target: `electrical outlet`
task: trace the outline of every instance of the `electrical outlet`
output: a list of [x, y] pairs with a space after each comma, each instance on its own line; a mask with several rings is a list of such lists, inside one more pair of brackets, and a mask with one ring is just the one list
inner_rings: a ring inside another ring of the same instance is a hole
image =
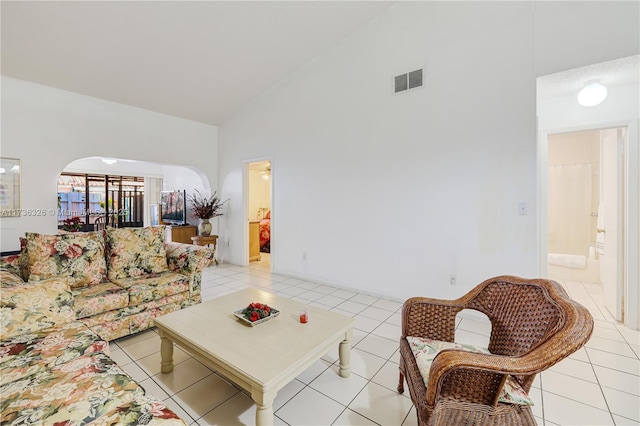
[[457, 276], [455, 274], [451, 274], [450, 277], [450, 285], [455, 286], [457, 282]]
[[526, 215], [528, 214], [528, 210], [527, 203], [525, 202], [519, 202], [518, 205], [518, 209], [519, 215]]

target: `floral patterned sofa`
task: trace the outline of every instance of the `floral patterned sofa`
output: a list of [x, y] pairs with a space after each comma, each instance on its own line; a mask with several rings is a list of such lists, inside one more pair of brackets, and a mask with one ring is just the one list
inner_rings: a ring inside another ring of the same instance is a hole
[[213, 251], [204, 247], [181, 244], [163, 244], [164, 229], [159, 228], [110, 229], [100, 233], [78, 233], [59, 235], [26, 234], [21, 255], [0, 258], [0, 425], [141, 425], [184, 426], [184, 422], [160, 401], [149, 395], [109, 357], [109, 340], [151, 327], [155, 317], [201, 301], [200, 290], [201, 270], [213, 260]]
[[165, 226], [143, 228], [109, 228], [104, 231], [53, 235], [29, 233], [21, 240], [21, 254], [0, 258], [0, 277], [3, 285], [37, 282], [58, 277], [67, 277], [73, 296], [73, 309], [77, 319], [85, 324], [103, 339], [108, 341], [144, 330], [153, 326], [153, 318], [201, 302], [201, 270], [212, 263], [214, 250], [204, 247], [185, 244], [164, 242]]
[[80, 321], [76, 321], [73, 309], [73, 295], [66, 277], [27, 283], [4, 284], [0, 291], [0, 425], [54, 425], [77, 426], [90, 424], [97, 425], [127, 425], [154, 424], [171, 426], [176, 425], [184, 426], [184, 422], [161, 402], [149, 395], [109, 357], [109, 344]]

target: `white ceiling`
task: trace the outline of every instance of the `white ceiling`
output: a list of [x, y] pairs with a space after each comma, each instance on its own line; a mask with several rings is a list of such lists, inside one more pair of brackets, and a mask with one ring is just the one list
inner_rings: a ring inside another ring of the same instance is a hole
[[[358, 28], [397, 3], [383, 1], [68, 1], [1, 1], [1, 74], [70, 91], [204, 123], [219, 125], [254, 99], [285, 80], [318, 56], [330, 50]], [[539, 78], [537, 95], [540, 99], [576, 93], [586, 81], [600, 78], [605, 85], [638, 84], [638, 56]]]
[[391, 7], [395, 2], [375, 1], [256, 1], [84, 1], [1, 1], [1, 20], [2, 74], [24, 80], [209, 124], [218, 125], [251, 101], [333, 47], [379, 13]]
[[545, 99], [562, 96], [576, 96], [586, 83], [596, 80], [607, 87], [611, 87], [638, 84], [640, 79], [640, 54], [635, 56], [627, 57], [605, 62], [540, 77], [537, 86], [537, 95], [538, 99]]

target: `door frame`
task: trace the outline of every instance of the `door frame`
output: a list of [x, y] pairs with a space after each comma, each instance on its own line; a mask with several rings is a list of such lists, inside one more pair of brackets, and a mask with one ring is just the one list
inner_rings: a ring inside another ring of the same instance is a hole
[[[623, 303], [626, 299], [625, 292], [625, 252], [626, 238], [624, 230], [626, 229], [626, 198], [625, 189], [627, 185], [625, 181], [626, 177], [626, 150], [627, 140], [620, 136], [629, 130], [625, 126], [601, 130], [615, 131], [615, 142], [609, 141], [610, 146], [605, 149], [602, 133], [600, 135], [600, 160], [605, 156], [604, 150], [609, 149], [616, 162], [616, 170], [611, 175], [615, 180], [616, 191], [614, 198], [609, 194], [610, 201], [605, 194], [605, 206], [613, 201], [616, 207], [615, 216], [615, 251], [616, 255], [615, 264], [615, 292], [617, 296], [612, 302], [613, 306], [610, 305], [606, 286], [603, 282], [604, 306], [613, 316], [618, 321], [623, 321], [625, 317], [625, 311]], [[612, 245], [610, 236], [612, 232], [605, 218], [604, 227], [609, 232], [605, 234], [605, 259]], [[604, 177], [601, 173], [599, 182], [602, 184]], [[602, 263], [600, 263], [600, 275], [602, 278]], [[601, 167], [601, 172], [607, 169]]]
[[[243, 164], [243, 252], [242, 266], [247, 266], [250, 264], [249, 257], [249, 219], [250, 215], [249, 210], [250, 186], [250, 165], [253, 163], [265, 161], [269, 161], [271, 169], [270, 184], [270, 209], [273, 214], [274, 197], [274, 162], [272, 157], [257, 157], [249, 160], [245, 160]], [[270, 272], [273, 272], [274, 268], [274, 254], [273, 250], [270, 250]], [[274, 221], [272, 213], [270, 226], [271, 236], [272, 243], [273, 241], [274, 229]]]
[[537, 149], [537, 157], [538, 171], [537, 175], [538, 233], [538, 274], [544, 278], [548, 275], [547, 261], [548, 253], [548, 135], [553, 134], [621, 127], [626, 128], [627, 139], [625, 144], [624, 177], [624, 192], [625, 203], [623, 224], [624, 228], [623, 272], [623, 286], [622, 303], [624, 314], [624, 324], [628, 327], [635, 330], [640, 329], [640, 321], [639, 312], [640, 306], [639, 289], [640, 267], [638, 260], [640, 256], [640, 223], [637, 219], [640, 215], [640, 194], [638, 190], [640, 159], [639, 134], [639, 119], [596, 123], [558, 128], [539, 129]]

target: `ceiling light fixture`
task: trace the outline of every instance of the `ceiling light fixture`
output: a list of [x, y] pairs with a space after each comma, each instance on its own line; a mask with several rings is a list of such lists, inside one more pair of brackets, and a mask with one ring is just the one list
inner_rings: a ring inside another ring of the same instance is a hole
[[599, 105], [601, 103], [606, 99], [608, 92], [607, 88], [598, 81], [592, 81], [587, 83], [580, 91], [577, 98], [579, 104], [583, 106], [588, 107]]
[[102, 162], [109, 165], [115, 164], [118, 161], [114, 159], [112, 159], [102, 158]]
[[263, 180], [269, 180], [271, 175], [271, 171], [270, 167], [267, 167], [264, 171], [260, 172]]

